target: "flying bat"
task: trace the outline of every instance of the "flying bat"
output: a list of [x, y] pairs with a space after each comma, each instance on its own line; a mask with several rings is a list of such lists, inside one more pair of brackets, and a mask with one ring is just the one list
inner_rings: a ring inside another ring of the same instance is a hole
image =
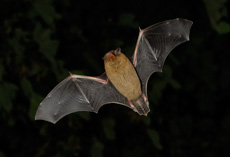
[[105, 72], [100, 76], [96, 77], [72, 74], [57, 85], [45, 98], [40, 104], [35, 115], [35, 120], [43, 120], [55, 123], [63, 117], [71, 113], [79, 111], [84, 111], [97, 112], [105, 104], [114, 103], [123, 105], [130, 108], [140, 115], [147, 115], [150, 110], [147, 93], [147, 83], [150, 76], [155, 72], [162, 72], [164, 62], [169, 53], [178, 45], [189, 40], [190, 29], [193, 23], [194, 22], [184, 19], [176, 18], [178, 19], [169, 20], [161, 22], [140, 30], [133, 56], [129, 59], [122, 53], [120, 48], [107, 52], [104, 57], [104, 62]]

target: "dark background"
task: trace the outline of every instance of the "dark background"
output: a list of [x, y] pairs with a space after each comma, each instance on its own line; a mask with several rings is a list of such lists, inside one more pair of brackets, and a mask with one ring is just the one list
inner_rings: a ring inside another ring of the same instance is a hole
[[[221, 1], [215, 0], [193, 0], [188, 1], [180, 0], [171, 1], [167, 0], [143, 1], [99, 1], [51, 0], [37, 0], [33, 1], [27, 0], [16, 1], [10, 0], [0, 0], [0, 157], [51, 156], [57, 157], [66, 156], [90, 156], [94, 157], [109, 156], [135, 157], [146, 156], [154, 156], [158, 157], [167, 156], [197, 156], [212, 157], [230, 153], [230, 108], [229, 103], [230, 71], [229, 52], [230, 38], [229, 9], [230, 3], [225, 0]], [[74, 73], [95, 76], [102, 74], [104, 70], [102, 57], [107, 52], [118, 47], [128, 56], [132, 55], [138, 35], [138, 27], [144, 28], [160, 21], [177, 18], [177, 17], [189, 19], [194, 22], [191, 29], [190, 40], [174, 49], [165, 62], [163, 73], [156, 73], [149, 79], [148, 90], [151, 111], [147, 117], [140, 116], [128, 108], [114, 104], [106, 105], [100, 109], [99, 114], [83, 112], [75, 113], [65, 117], [54, 125], [44, 121], [34, 121], [34, 115], [39, 104], [52, 88], [69, 75], [68, 71]]]

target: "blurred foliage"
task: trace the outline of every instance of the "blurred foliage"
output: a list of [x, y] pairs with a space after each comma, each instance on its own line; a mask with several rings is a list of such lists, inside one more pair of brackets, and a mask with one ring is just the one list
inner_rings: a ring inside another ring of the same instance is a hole
[[[72, 0], [37, 0], [33, 1], [27, 0], [16, 1], [8, 0], [1, 0], [0, 5], [0, 38], [0, 122], [1, 126], [0, 137], [0, 157], [17, 156], [33, 156], [37, 157], [44, 156], [91, 156], [95, 157], [110, 156], [197, 156], [216, 156], [229, 153], [228, 145], [230, 144], [230, 117], [229, 94], [230, 81], [229, 43], [230, 39], [229, 8], [230, 3], [226, 0], [180, 1], [139, 1], [135, 3], [126, 3], [122, 1], [108, 1], [101, 3], [97, 1], [84, 1], [80, 2]], [[194, 22], [191, 31], [190, 41], [176, 48], [167, 59], [162, 73], [156, 73], [150, 78], [148, 86], [148, 94], [151, 110], [150, 114], [146, 117], [140, 116], [128, 108], [113, 104], [106, 105], [100, 109], [99, 114], [82, 112], [72, 114], [64, 118], [54, 125], [47, 122], [34, 120], [34, 115], [39, 104], [46, 95], [54, 86], [68, 75], [68, 71], [79, 74], [92, 75], [99, 75], [104, 72], [102, 56], [108, 51], [120, 47], [127, 56], [131, 56], [134, 49], [138, 33], [138, 27], [144, 28], [157, 22], [179, 17], [189, 19]]]
[[227, 10], [227, 6], [228, 8], [230, 5], [228, 1], [226, 0], [203, 0], [206, 6], [207, 11], [213, 28], [219, 33], [222, 34], [226, 33], [230, 33], [230, 27], [229, 10]]

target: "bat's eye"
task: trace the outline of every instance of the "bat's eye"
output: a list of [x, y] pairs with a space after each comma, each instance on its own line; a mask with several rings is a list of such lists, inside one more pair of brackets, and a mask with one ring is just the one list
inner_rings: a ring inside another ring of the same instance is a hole
[[114, 53], [116, 56], [121, 54], [121, 49], [120, 48], [116, 48], [118, 49], [114, 50]]

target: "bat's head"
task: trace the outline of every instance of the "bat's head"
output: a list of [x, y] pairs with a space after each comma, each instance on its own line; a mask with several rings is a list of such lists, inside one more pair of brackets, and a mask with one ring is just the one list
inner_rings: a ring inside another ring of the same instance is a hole
[[112, 50], [106, 53], [104, 57], [103, 58], [105, 62], [107, 61], [111, 61], [115, 59], [116, 57], [121, 55], [121, 49], [119, 48], [115, 49], [117, 50]]
[[120, 48], [115, 49], [117, 50], [112, 50], [106, 53], [103, 59], [104, 59], [104, 64], [107, 70], [111, 68], [112, 69], [116, 69], [120, 68], [123, 69], [122, 65], [123, 67], [128, 60], [129, 62], [129, 59], [122, 53]]

